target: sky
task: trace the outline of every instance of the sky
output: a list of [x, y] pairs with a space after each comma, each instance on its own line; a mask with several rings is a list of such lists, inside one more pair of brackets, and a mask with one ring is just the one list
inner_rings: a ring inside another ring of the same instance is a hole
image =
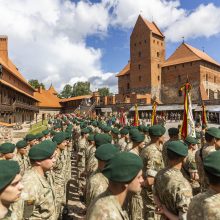
[[29, 0], [0, 0], [0, 35], [8, 35], [9, 57], [27, 80], [32, 79], [37, 79], [48, 87], [52, 83], [59, 93], [66, 84], [73, 84], [79, 81], [90, 81], [92, 90], [102, 87], [109, 87], [111, 92], [117, 93], [117, 79], [115, 76], [128, 62], [130, 55], [129, 41], [132, 30], [139, 14], [150, 21], [154, 21], [162, 31], [166, 37], [166, 57], [168, 58], [182, 42], [184, 37], [185, 42], [201, 50], [203, 50], [213, 58], [220, 63], [220, 0], [126, 0]]

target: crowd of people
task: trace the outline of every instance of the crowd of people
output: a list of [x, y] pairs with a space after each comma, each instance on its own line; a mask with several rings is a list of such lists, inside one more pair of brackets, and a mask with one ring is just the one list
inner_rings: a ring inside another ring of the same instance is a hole
[[32, 220], [39, 219], [62, 219], [66, 203], [67, 186], [71, 176], [71, 159], [73, 155], [77, 155], [77, 187], [81, 202], [86, 204], [85, 220], [128, 220], [187, 219], [191, 220], [212, 219], [220, 219], [220, 150], [220, 129], [196, 123], [196, 137], [189, 136], [182, 138], [179, 128], [173, 127], [168, 129], [169, 140], [165, 140], [165, 127], [159, 124], [151, 126], [145, 123], [141, 122], [139, 126], [126, 125], [122, 126], [116, 117], [98, 117], [94, 119], [72, 114], [60, 114], [49, 120], [49, 128], [37, 134], [27, 134], [24, 139], [19, 141], [15, 144], [11, 143], [4, 143], [0, 145], [0, 219], [28, 219]]

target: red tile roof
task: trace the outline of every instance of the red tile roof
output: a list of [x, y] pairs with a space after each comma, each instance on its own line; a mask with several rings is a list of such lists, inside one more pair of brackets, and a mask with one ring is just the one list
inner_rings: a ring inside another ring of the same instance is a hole
[[129, 74], [130, 72], [129, 73], [130, 69], [130, 62], [115, 76], [118, 77], [123, 76]]
[[61, 101], [59, 102], [65, 102], [77, 100], [85, 99], [92, 98], [92, 95], [84, 95], [82, 96], [78, 96], [64, 99], [60, 99]]

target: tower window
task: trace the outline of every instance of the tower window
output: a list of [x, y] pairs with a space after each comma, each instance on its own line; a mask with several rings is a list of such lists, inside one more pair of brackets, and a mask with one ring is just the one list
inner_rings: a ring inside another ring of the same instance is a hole
[[163, 43], [161, 41], [161, 46], [163, 46]]
[[157, 57], [161, 56], [160, 55], [159, 51], [158, 53], [157, 51]]
[[138, 54], [139, 56], [140, 57], [141, 57], [141, 53], [140, 50]]
[[181, 82], [181, 77], [182, 76], [178, 75], [178, 81]]
[[214, 76], [214, 83], [216, 83], [216, 76]]
[[157, 45], [159, 45], [159, 41], [157, 41]]
[[138, 67], [139, 71], [141, 69], [141, 65], [139, 63]]
[[144, 40], [145, 44], [147, 43], [146, 39]]
[[134, 46], [136, 46], [136, 43], [134, 43]]
[[158, 74], [158, 81], [160, 81], [160, 76]]
[[130, 89], [130, 85], [131, 84], [127, 83], [127, 89]]
[[182, 67], [184, 67], [184, 64], [182, 64]]
[[208, 74], [206, 74], [206, 81], [208, 81]]
[[160, 64], [157, 64], [158, 70], [160, 68]]
[[139, 75], [139, 81], [143, 80], [142, 79], [141, 75], [140, 77]]

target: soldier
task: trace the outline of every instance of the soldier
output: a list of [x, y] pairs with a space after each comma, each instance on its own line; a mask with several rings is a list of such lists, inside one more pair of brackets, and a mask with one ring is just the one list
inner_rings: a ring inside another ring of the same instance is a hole
[[21, 183], [21, 175], [19, 174], [20, 170], [18, 163], [16, 161], [2, 160], [0, 162], [0, 219], [6, 219], [4, 220], [14, 219], [14, 215], [13, 214], [9, 209], [11, 204], [12, 204], [20, 199], [22, 188], [23, 190], [23, 186]]
[[[86, 180], [87, 180], [92, 172], [95, 170], [91, 169], [93, 170], [89, 170], [89, 166], [90, 158], [91, 154], [95, 155], [93, 153], [94, 153], [96, 149], [95, 144], [94, 138], [94, 134], [90, 134], [88, 137], [88, 147], [86, 147], [85, 152], [85, 164]], [[93, 151], [93, 152], [92, 154], [91, 151]]]
[[145, 136], [145, 138], [144, 143], [146, 147], [150, 142], [149, 131], [149, 126], [148, 125], [143, 127], [143, 132]]
[[35, 135], [31, 134], [27, 134], [25, 138], [26, 142], [27, 140], [28, 146], [28, 151], [35, 143], [36, 139]]
[[155, 178], [154, 190], [155, 202], [157, 206], [157, 212], [162, 215], [162, 219], [186, 219], [186, 216], [189, 204], [192, 197], [192, 191], [191, 187], [189, 183], [182, 174], [181, 169], [185, 158], [188, 154], [188, 147], [181, 141], [171, 141], [167, 146], [167, 155], [169, 166], [159, 171]]
[[87, 189], [86, 194], [86, 206], [88, 207], [93, 200], [99, 195], [104, 192], [105, 192], [108, 187], [108, 179], [101, 173], [104, 168], [106, 164], [115, 154], [119, 152], [119, 150], [115, 145], [109, 144], [104, 144], [97, 148], [97, 149], [95, 152], [95, 156], [98, 161], [98, 168], [90, 177], [88, 181]]
[[167, 157], [167, 145], [172, 141], [178, 140], [179, 138], [179, 129], [177, 128], [172, 127], [168, 129], [169, 140], [165, 142], [163, 146], [162, 153], [164, 164], [165, 168], [168, 164]]
[[30, 163], [29, 159], [27, 155], [27, 149], [28, 143], [26, 141], [22, 140], [16, 143], [17, 153], [13, 159], [18, 162], [18, 163], [20, 167], [20, 173], [23, 177], [25, 171], [29, 169], [30, 167]]
[[119, 132], [118, 128], [112, 128], [111, 133], [112, 137], [113, 141], [112, 139], [112, 144], [118, 144], [119, 139], [118, 134], [119, 136]]
[[204, 165], [205, 172], [208, 178], [209, 182], [209, 187], [207, 191], [199, 194], [193, 198], [189, 206], [187, 217], [188, 220], [199, 220], [203, 219], [214, 220], [220, 219], [220, 211], [219, 207], [220, 203], [220, 168], [219, 164], [220, 158], [220, 151], [215, 151], [217, 152], [212, 152], [205, 158], [203, 163]]
[[90, 206], [87, 212], [86, 219], [87, 220], [127, 220], [129, 219], [126, 212], [122, 208], [124, 202], [126, 198], [127, 192], [131, 191], [134, 192], [139, 192], [141, 189], [141, 184], [143, 180], [142, 175], [142, 170], [143, 164], [141, 159], [137, 155], [127, 152], [120, 152], [113, 157], [106, 165], [102, 172], [109, 180], [109, 186], [106, 192], [102, 193]]
[[200, 149], [196, 152], [195, 158], [199, 176], [199, 180], [201, 187], [201, 191], [205, 191], [208, 187], [208, 181], [206, 176], [205, 175], [203, 165], [203, 161], [206, 156], [210, 153], [216, 150], [217, 145], [220, 145], [219, 141], [220, 137], [220, 131], [218, 128], [212, 127], [206, 130], [205, 135], [206, 144]]
[[0, 160], [9, 160], [13, 159], [15, 155], [14, 156], [15, 145], [11, 143], [4, 143], [0, 145]]
[[154, 179], [158, 171], [165, 167], [164, 166], [162, 156], [162, 148], [164, 140], [165, 129], [163, 126], [159, 125], [154, 125], [149, 128], [149, 133], [151, 140], [151, 141], [148, 146], [147, 146], [142, 150], [141, 155], [144, 165], [143, 171], [145, 180], [143, 184], [142, 196], [144, 205], [144, 219], [147, 220], [151, 220], [156, 219], [159, 217], [155, 212], [155, 205], [153, 199], [153, 195], [152, 188], [154, 183]]
[[46, 171], [52, 170], [55, 160], [55, 155], [56, 145], [53, 141], [45, 140], [39, 144], [35, 145], [30, 149], [29, 153], [29, 157], [31, 162], [32, 168], [25, 173], [23, 177], [22, 182], [24, 186], [24, 189], [22, 193], [22, 198], [24, 201], [23, 215], [23, 219], [30, 219], [28, 220], [37, 219], [47, 219], [52, 220], [56, 219], [56, 211], [55, 196], [51, 186], [47, 180], [45, 175]]
[[129, 133], [128, 129], [124, 128], [120, 130], [120, 133], [121, 137], [118, 142], [118, 143], [120, 150], [121, 151], [125, 151], [125, 149], [126, 149], [129, 138]]
[[44, 140], [51, 140], [50, 133], [51, 132], [47, 129], [45, 130], [42, 131], [42, 132], [44, 136]]
[[208, 129], [206, 124], [202, 124], [202, 130], [200, 131], [201, 145], [202, 146], [204, 146], [206, 142], [205, 139], [205, 133], [207, 129]]

